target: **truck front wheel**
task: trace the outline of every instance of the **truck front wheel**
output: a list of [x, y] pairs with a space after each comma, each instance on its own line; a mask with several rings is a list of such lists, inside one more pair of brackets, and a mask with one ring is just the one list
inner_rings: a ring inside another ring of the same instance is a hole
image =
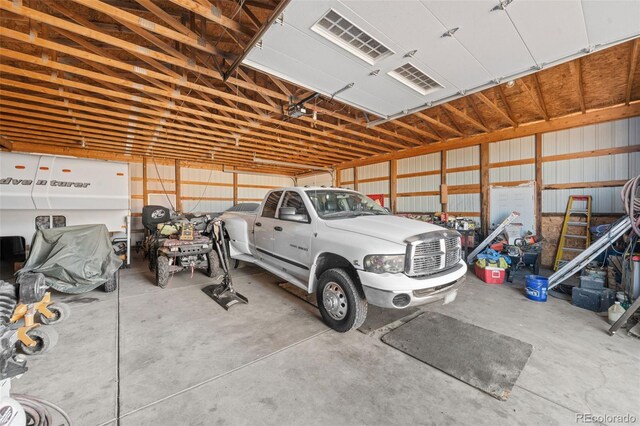
[[346, 271], [342, 269], [331, 269], [326, 271], [321, 275], [316, 292], [319, 309], [325, 323], [338, 332], [346, 332], [352, 329], [360, 327], [364, 323], [367, 313], [367, 301], [357, 288], [352, 279]]

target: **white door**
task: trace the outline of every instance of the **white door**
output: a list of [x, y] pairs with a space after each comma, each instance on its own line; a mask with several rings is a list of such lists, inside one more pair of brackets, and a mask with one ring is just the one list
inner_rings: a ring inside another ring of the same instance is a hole
[[254, 241], [258, 259], [266, 263], [275, 264], [274, 252], [275, 248], [274, 239], [275, 228], [279, 221], [275, 219], [278, 205], [283, 191], [274, 191], [269, 194], [261, 211], [254, 224]]
[[[288, 273], [306, 282], [309, 275], [309, 269], [311, 262], [311, 241], [313, 232], [309, 214], [301, 196], [297, 192], [291, 191], [286, 191], [283, 197], [278, 210], [278, 216], [277, 225], [274, 229], [276, 259], [279, 267]], [[295, 215], [285, 220], [280, 213], [283, 208], [295, 208]]]

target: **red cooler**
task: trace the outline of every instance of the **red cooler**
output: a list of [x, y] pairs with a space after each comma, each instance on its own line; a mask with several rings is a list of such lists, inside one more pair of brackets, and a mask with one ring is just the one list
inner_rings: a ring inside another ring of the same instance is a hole
[[480, 267], [476, 263], [475, 268], [475, 275], [486, 283], [491, 284], [503, 284], [506, 274], [505, 269], [494, 267], [489, 266], [484, 268]]

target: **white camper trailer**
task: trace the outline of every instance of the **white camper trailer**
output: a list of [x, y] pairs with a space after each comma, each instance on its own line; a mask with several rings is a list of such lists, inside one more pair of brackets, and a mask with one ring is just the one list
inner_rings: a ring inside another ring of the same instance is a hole
[[54, 156], [0, 152], [0, 237], [22, 237], [29, 245], [37, 229], [42, 228], [88, 224], [105, 224], [111, 233], [122, 233], [126, 234], [127, 250], [127, 264], [130, 257], [130, 225], [129, 168], [127, 163], [122, 163]]

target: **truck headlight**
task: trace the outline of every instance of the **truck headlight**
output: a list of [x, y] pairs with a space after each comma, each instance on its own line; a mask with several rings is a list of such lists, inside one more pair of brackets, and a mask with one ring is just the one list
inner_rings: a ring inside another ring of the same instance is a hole
[[405, 254], [400, 254], [398, 255], [369, 255], [364, 258], [364, 269], [369, 272], [377, 273], [381, 274], [386, 272], [391, 273], [399, 273], [404, 271]]

